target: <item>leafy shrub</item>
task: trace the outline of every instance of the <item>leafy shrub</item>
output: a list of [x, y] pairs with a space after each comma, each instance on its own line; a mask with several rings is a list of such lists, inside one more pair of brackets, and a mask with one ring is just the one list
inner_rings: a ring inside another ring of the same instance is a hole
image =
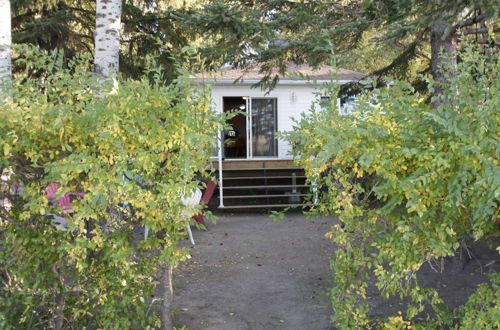
[[464, 305], [458, 308], [455, 316], [459, 321], [454, 328], [459, 329], [492, 329], [499, 326], [500, 314], [500, 306], [498, 303], [500, 300], [500, 274], [494, 273], [491, 277], [491, 283], [484, 283], [479, 286], [474, 294], [470, 295], [468, 302]]
[[[179, 248], [177, 242], [184, 237], [189, 216], [197, 211], [187, 210], [180, 199], [201, 184], [193, 177], [206, 172], [216, 139], [215, 132], [222, 128], [223, 118], [211, 110], [208, 92], [188, 79], [189, 72], [180, 68], [180, 77], [165, 87], [151, 57], [145, 78], [138, 80], [118, 80], [118, 88], [110, 81], [104, 81], [90, 72], [89, 58], [80, 56], [63, 65], [57, 52], [49, 53], [24, 48], [16, 50], [25, 69], [25, 73], [15, 77], [10, 98], [0, 105], [0, 170], [3, 174], [1, 190], [0, 255], [1, 276], [0, 293], [0, 327], [4, 329], [60, 327], [89, 328], [144, 328], [160, 325], [153, 296], [162, 269], [187, 257], [187, 251]], [[45, 190], [51, 181], [61, 184], [56, 199], [68, 192], [82, 192], [84, 196], [73, 203], [73, 213], [64, 213], [48, 200]], [[58, 230], [51, 223], [50, 214], [64, 214], [68, 222], [66, 230]], [[146, 224], [152, 233], [145, 242], [142, 238]]]
[[[500, 120], [499, 65], [498, 57], [487, 57], [473, 47], [467, 45], [461, 55], [461, 61], [451, 84], [442, 86], [444, 103], [435, 108], [407, 83], [396, 82], [389, 88], [378, 89], [359, 98], [354, 113], [342, 116], [334, 104], [322, 111], [314, 110], [297, 121], [295, 130], [286, 136], [294, 146], [299, 165], [304, 167], [309, 180], [316, 188], [318, 203], [313, 212], [338, 215], [343, 225], [335, 225], [327, 235], [339, 246], [332, 260], [334, 283], [330, 296], [334, 312], [333, 320], [341, 329], [362, 328], [375, 325], [369, 316], [370, 306], [365, 300], [371, 276], [375, 276], [375, 285], [383, 297], [398, 296], [410, 301], [405, 313], [391, 316], [377, 325], [402, 329], [411, 324], [416, 324], [427, 315], [437, 315], [432, 324], [436, 326], [448, 326], [460, 324], [459, 318], [444, 317], [441, 308], [443, 302], [435, 289], [420, 287], [416, 273], [426, 261], [432, 266], [441, 258], [454, 255], [457, 250], [473, 241], [499, 237], [498, 227], [500, 187], [500, 156], [499, 127]], [[487, 312], [474, 313], [469, 309], [461, 312], [466, 325], [477, 318], [493, 321]], [[486, 295], [492, 305], [487, 310], [498, 314], [496, 295]], [[477, 305], [476, 294], [467, 308]], [[431, 89], [438, 83], [430, 81]], [[330, 92], [335, 92], [335, 88], [330, 86]], [[429, 314], [428, 306], [435, 312]], [[497, 317], [494, 324], [500, 325]]]

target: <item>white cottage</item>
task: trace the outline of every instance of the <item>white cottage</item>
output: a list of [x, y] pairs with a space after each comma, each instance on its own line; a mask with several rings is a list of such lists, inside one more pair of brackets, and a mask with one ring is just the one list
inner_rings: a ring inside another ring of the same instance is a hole
[[[234, 129], [224, 132], [224, 142], [220, 142], [217, 157], [214, 157], [214, 162], [219, 171], [219, 207], [251, 207], [242, 192], [255, 191], [251, 195], [257, 207], [292, 206], [290, 194], [304, 195], [299, 193], [303, 174], [291, 164], [290, 145], [276, 137], [276, 133], [292, 130], [293, 118], [299, 118], [301, 113], [309, 110], [312, 103], [317, 99], [321, 84], [332, 80], [332, 74], [341, 84], [365, 78], [364, 74], [342, 69], [336, 69], [327, 66], [314, 70], [306, 65], [288, 65], [286, 77], [306, 76], [308, 79], [294, 78], [280, 79], [275, 88], [270, 91], [264, 91], [259, 88], [251, 88], [263, 78], [258, 68], [245, 69], [227, 69], [202, 82], [213, 84], [212, 103], [217, 111], [224, 112], [236, 109], [243, 112], [229, 121]], [[285, 196], [285, 203], [276, 203], [274, 199]], [[236, 205], [228, 206], [227, 200], [239, 200]], [[259, 194], [259, 190], [265, 190], [266, 193]], [[293, 171], [284, 172], [287, 168]], [[232, 190], [237, 194], [229, 194]], [[301, 75], [292, 75], [297, 72]], [[265, 203], [259, 202], [266, 199]]]

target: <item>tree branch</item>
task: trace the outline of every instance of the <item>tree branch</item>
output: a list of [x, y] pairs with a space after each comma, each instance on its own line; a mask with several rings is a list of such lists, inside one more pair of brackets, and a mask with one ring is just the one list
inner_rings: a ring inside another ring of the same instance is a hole
[[[16, 221], [15, 220], [10, 214], [4, 207], [3, 205], [3, 201], [1, 202], [0, 202], [2, 205], [0, 207], [0, 218], [4, 218], [3, 219], [8, 221], [12, 223]], [[2, 199], [5, 197], [1, 197]]]
[[464, 20], [462, 22], [455, 24], [452, 28], [450, 32], [451, 33], [455, 32], [457, 29], [475, 24], [480, 22], [484, 20], [485, 18], [485, 16], [481, 14], [482, 15], [475, 16], [475, 17]]
[[491, 40], [481, 40], [476, 42], [479, 44], [492, 45], [493, 45], [497, 47], [500, 47], [500, 42], [495, 41]]
[[[478, 29], [474, 29], [461, 31], [460, 34], [464, 35], [480, 33], [488, 33], [489, 31], [489, 29], [487, 28], [482, 28]], [[492, 30], [494, 33], [499, 32], [500, 32], [500, 28], [493, 28]]]

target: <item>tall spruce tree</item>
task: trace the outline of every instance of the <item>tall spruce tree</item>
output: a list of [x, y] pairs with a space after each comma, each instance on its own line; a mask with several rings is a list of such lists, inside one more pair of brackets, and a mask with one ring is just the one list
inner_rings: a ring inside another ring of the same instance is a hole
[[[499, 13], [497, 0], [449, 0], [437, 1], [415, 0], [361, 0], [335, 1], [319, 0], [315, 1], [225, 0], [212, 0], [201, 9], [191, 10], [179, 16], [179, 22], [196, 27], [207, 40], [206, 54], [214, 63], [221, 62], [242, 65], [250, 61], [257, 61], [265, 72], [270, 73], [272, 67], [285, 68], [288, 61], [318, 65], [328, 62], [335, 56], [341, 65], [352, 55], [353, 51], [370, 43], [388, 51], [376, 55], [388, 64], [371, 72], [379, 76], [394, 75], [403, 78], [416, 59], [426, 63], [424, 71], [430, 71], [439, 82], [447, 79], [438, 70], [439, 66], [452, 64], [456, 59], [456, 43], [460, 34], [477, 32], [485, 39], [488, 28], [496, 23]], [[485, 42], [495, 42], [495, 40], [482, 40]]]
[[[174, 10], [195, 4], [200, 0], [180, 1], [156, 0], [122, 0], [122, 37], [120, 49], [120, 70], [126, 77], [139, 77], [143, 72], [146, 65], [146, 55], [154, 53], [158, 56], [157, 60], [164, 70], [163, 75], [166, 82], [174, 78], [175, 71], [173, 67], [174, 63], [173, 57], [178, 57], [179, 50], [192, 42], [192, 36], [191, 29], [182, 27], [175, 23], [172, 17]], [[65, 59], [69, 59], [79, 52], [94, 52], [94, 38], [96, 6], [96, 1], [74, 0], [50, 0], [45, 1], [23, 0], [12, 0], [12, 43], [34, 45], [46, 50], [62, 49]], [[22, 69], [14, 66], [14, 71]]]

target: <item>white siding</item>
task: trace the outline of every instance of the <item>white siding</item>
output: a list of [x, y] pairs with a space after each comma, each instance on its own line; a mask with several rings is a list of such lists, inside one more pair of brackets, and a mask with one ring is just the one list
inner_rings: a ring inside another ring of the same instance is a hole
[[[312, 103], [316, 97], [314, 93], [318, 91], [313, 85], [279, 85], [267, 94], [263, 91], [257, 88], [251, 88], [247, 85], [214, 85], [212, 93], [212, 101], [213, 105], [218, 111], [222, 111], [222, 97], [236, 96], [262, 97], [277, 98], [277, 113], [278, 131], [287, 131], [291, 130], [293, 125], [292, 118], [299, 118], [301, 113], [309, 110]], [[278, 140], [278, 159], [287, 159], [291, 158], [289, 152], [291, 148], [285, 141]]]

